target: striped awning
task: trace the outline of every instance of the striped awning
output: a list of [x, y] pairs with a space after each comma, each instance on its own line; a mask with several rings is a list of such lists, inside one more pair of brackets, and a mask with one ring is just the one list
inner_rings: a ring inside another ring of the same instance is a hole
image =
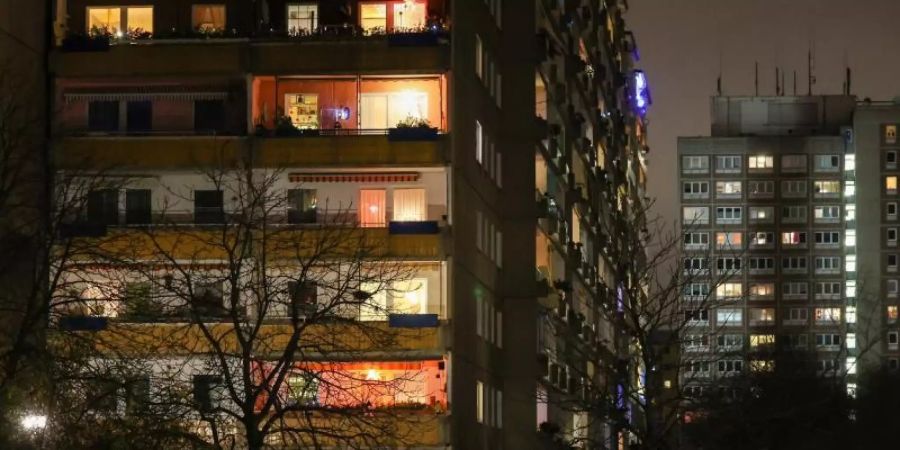
[[290, 182], [299, 183], [383, 183], [406, 182], [414, 182], [419, 180], [421, 174], [414, 172], [394, 172], [392, 173], [290, 173], [289, 178]]
[[227, 91], [203, 86], [121, 86], [110, 88], [83, 88], [67, 90], [63, 95], [66, 102], [87, 101], [115, 101], [122, 100], [126, 101], [149, 100], [226, 100], [229, 95]]

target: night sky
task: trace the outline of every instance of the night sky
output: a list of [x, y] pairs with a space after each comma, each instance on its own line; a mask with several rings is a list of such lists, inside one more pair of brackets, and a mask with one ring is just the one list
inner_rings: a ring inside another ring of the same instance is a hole
[[647, 71], [653, 100], [650, 115], [650, 195], [657, 199], [656, 210], [670, 221], [677, 220], [676, 137], [709, 135], [709, 97], [714, 94], [721, 60], [724, 95], [753, 95], [754, 61], [759, 61], [760, 95], [775, 95], [775, 65], [786, 70], [787, 95], [792, 93], [792, 70], [798, 71], [798, 94], [806, 94], [807, 49], [814, 44], [816, 83], [813, 88], [813, 94], [839, 94], [842, 88], [845, 60], [853, 70], [852, 93], [861, 98], [870, 97], [874, 100], [888, 100], [900, 95], [900, 0], [630, 0], [626, 22], [634, 31], [641, 58], [638, 65]]

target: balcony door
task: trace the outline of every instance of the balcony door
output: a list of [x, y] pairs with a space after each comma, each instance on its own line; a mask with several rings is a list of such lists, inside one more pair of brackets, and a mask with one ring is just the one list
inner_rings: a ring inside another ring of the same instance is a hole
[[400, 222], [425, 221], [427, 216], [426, 207], [425, 189], [420, 188], [412, 189], [395, 189], [393, 193], [393, 220]]
[[383, 189], [360, 189], [359, 213], [358, 211], [360, 226], [365, 227], [384, 227], [386, 224], [386, 191]]
[[406, 91], [394, 93], [377, 93], [361, 94], [360, 99], [361, 129], [383, 129], [396, 128], [400, 122], [407, 121], [411, 118], [417, 120], [427, 119], [427, 110], [428, 99], [427, 93], [416, 91]]

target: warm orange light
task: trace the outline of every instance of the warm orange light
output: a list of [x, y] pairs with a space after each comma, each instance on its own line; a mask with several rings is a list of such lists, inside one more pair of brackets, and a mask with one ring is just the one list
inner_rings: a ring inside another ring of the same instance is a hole
[[381, 379], [380, 373], [377, 370], [373, 369], [369, 369], [366, 376], [366, 380], [376, 381]]

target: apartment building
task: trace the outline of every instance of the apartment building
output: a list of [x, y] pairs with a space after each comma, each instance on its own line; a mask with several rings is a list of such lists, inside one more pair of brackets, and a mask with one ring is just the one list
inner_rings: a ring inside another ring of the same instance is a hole
[[864, 213], [859, 214], [857, 222], [860, 284], [859, 323], [860, 359], [860, 370], [883, 367], [893, 370], [900, 369], [898, 346], [898, 325], [897, 224], [897, 155], [900, 145], [897, 141], [897, 130], [900, 123], [900, 104], [896, 101], [874, 102], [866, 100], [857, 104], [853, 120], [853, 145], [857, 158], [857, 170], [860, 175], [857, 183], [858, 205]]
[[[211, 169], [237, 168], [256, 177], [271, 177], [270, 189], [283, 197], [284, 207], [275, 212], [284, 226], [301, 230], [350, 223], [383, 244], [383, 259], [405, 263], [416, 282], [391, 289], [408, 294], [390, 303], [398, 312], [353, 316], [408, 335], [397, 350], [357, 347], [341, 361], [346, 378], [410, 377], [408, 397], [378, 403], [393, 412], [421, 402], [410, 414], [424, 415], [407, 445], [416, 448], [535, 448], [540, 423], [556, 423], [568, 439], [601, 439], [624, 448], [629, 440], [611, 424], [599, 424], [565, 399], [584, 398], [585, 386], [602, 386], [626, 398], [624, 377], [637, 379], [638, 369], [628, 365], [629, 346], [599, 312], [626, 283], [607, 249], [617, 228], [645, 202], [645, 111], [650, 102], [645, 75], [633, 68], [636, 46], [624, 23], [625, 2], [537, 1], [527, 7], [508, 1], [461, 2], [452, 0], [204, 2], [67, 0], [58, 2], [58, 46], [51, 58], [54, 75], [54, 160], [61, 173], [98, 174], [123, 180], [121, 186], [87, 192], [85, 212], [70, 229], [74, 235], [141, 237], [142, 230], [164, 228], [176, 260], [203, 253], [202, 263], [216, 266], [220, 254], [178, 242], [179, 233], [215, 232], [240, 208], [237, 188], [209, 178]], [[107, 330], [168, 330], [174, 319], [134, 321], [128, 301], [113, 301], [108, 293], [88, 288], [77, 293], [90, 307], [95, 333]], [[184, 378], [202, 395], [211, 375], [198, 368]], [[221, 310], [223, 287], [203, 285], [204, 298]], [[130, 265], [157, 258], [160, 248], [135, 249]], [[597, 362], [623, 361], [617, 374], [603, 371]], [[313, 389], [312, 396], [317, 404], [328, 404], [327, 392]], [[126, 300], [141, 286], [116, 285]], [[589, 357], [572, 349], [576, 345], [592, 349]], [[572, 332], [554, 334], [551, 323]]]
[[856, 374], [857, 339], [858, 255], [863, 232], [857, 226], [858, 169], [852, 130], [855, 98], [848, 96], [812, 96], [804, 97], [714, 97], [711, 102], [711, 136], [678, 138], [679, 169], [678, 188], [681, 195], [684, 275], [691, 279], [684, 293], [685, 318], [690, 326], [682, 351], [687, 363], [681, 376], [688, 393], [700, 393], [707, 386], [729, 376], [752, 371], [779, 370], [779, 365], [806, 359], [818, 374]]

